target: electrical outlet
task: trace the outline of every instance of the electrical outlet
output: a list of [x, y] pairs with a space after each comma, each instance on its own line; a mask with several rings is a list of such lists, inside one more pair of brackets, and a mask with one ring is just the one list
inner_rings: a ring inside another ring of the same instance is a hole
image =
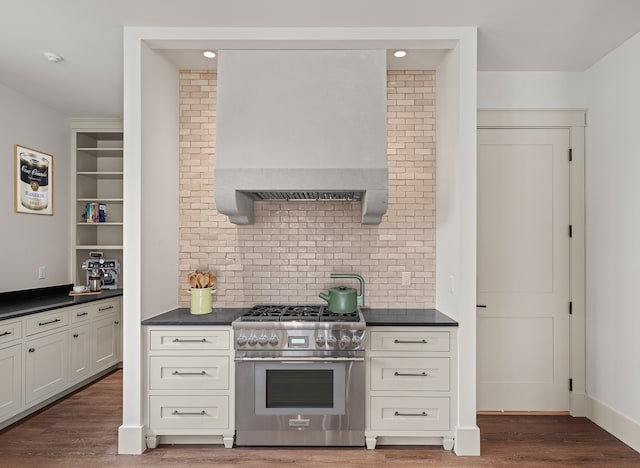
[[45, 279], [46, 277], [46, 266], [39, 266], [38, 269], [38, 279]]
[[410, 286], [411, 284], [411, 272], [402, 272], [402, 276], [401, 285], [404, 286]]
[[450, 275], [449, 277], [450, 289], [450, 293], [455, 293], [455, 279], [454, 275]]

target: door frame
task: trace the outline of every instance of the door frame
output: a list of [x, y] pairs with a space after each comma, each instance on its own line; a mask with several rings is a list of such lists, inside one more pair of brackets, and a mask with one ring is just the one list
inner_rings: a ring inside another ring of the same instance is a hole
[[585, 357], [586, 353], [585, 340], [585, 200], [584, 192], [585, 174], [585, 143], [586, 109], [551, 110], [541, 109], [530, 110], [522, 109], [503, 110], [499, 109], [479, 109], [477, 117], [477, 129], [504, 128], [562, 128], [569, 129], [571, 154], [570, 175], [570, 218], [569, 223], [572, 227], [572, 235], [570, 239], [570, 299], [571, 303], [569, 360], [572, 383], [572, 390], [570, 394], [570, 414], [575, 417], [586, 416], [587, 401], [586, 392]]

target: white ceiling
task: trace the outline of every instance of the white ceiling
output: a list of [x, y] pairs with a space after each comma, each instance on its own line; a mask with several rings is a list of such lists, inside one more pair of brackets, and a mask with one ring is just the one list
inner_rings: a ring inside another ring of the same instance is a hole
[[[71, 117], [106, 117], [122, 115], [122, 38], [124, 26], [229, 27], [373, 27], [478, 26], [478, 69], [484, 71], [583, 71], [640, 30], [640, 0], [289, 0], [0, 0], [0, 82]], [[175, 62], [192, 67], [211, 66], [211, 62], [203, 62], [194, 51], [167, 51]], [[66, 58], [62, 63], [49, 63], [42, 52], [54, 52]]]

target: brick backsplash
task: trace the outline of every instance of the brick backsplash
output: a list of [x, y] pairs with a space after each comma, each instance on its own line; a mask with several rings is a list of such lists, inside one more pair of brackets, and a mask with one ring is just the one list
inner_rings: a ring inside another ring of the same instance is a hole
[[[339, 284], [357, 287], [357, 281], [329, 279], [330, 272], [360, 273], [365, 279], [366, 305], [370, 307], [435, 307], [435, 71], [388, 71], [387, 90], [389, 190], [388, 210], [380, 225], [361, 225], [359, 203], [323, 202], [255, 202], [255, 225], [243, 226], [232, 225], [226, 216], [217, 212], [213, 194], [216, 128], [216, 72], [184, 70], [180, 73], [180, 99], [179, 278], [180, 304], [188, 307], [187, 272], [197, 269], [214, 270], [219, 278], [213, 307], [247, 306], [257, 303], [320, 303], [318, 292]], [[402, 287], [402, 272], [410, 272], [412, 284]]]

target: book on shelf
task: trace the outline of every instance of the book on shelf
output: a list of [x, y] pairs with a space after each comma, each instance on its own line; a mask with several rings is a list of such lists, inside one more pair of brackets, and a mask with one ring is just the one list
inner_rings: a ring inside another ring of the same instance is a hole
[[86, 204], [84, 217], [87, 223], [99, 223], [106, 222], [106, 204], [97, 202], [90, 202]]

